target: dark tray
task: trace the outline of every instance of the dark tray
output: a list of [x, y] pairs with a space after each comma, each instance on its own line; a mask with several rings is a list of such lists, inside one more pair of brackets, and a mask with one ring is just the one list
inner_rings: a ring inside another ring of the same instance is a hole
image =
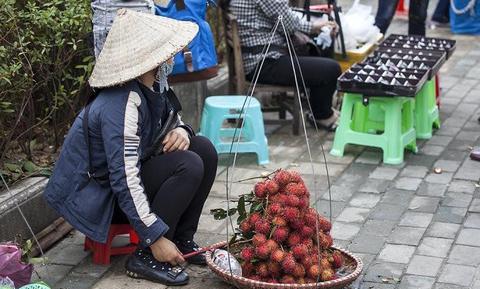
[[408, 35], [390, 34], [380, 45], [380, 47], [402, 48], [407, 49], [416, 49], [428, 51], [444, 51], [447, 53], [446, 57], [447, 59], [452, 55], [456, 48], [456, 40], [446, 39], [425, 37], [412, 35]]
[[432, 79], [436, 75], [440, 68], [442, 63], [437, 61], [429, 60], [408, 60], [387, 58], [383, 58], [378, 55], [374, 55], [368, 57], [363, 61], [364, 63], [375, 64], [379, 66], [383, 65], [389, 67], [390, 70], [399, 71], [403, 69], [418, 70], [426, 70], [428, 73], [428, 80]]
[[340, 76], [337, 85], [339, 91], [357, 93], [359, 93], [365, 96], [396, 96], [415, 97], [422, 87], [425, 82], [427, 75], [425, 70], [416, 70], [393, 71], [389, 70], [384, 67], [366, 64], [356, 64]]
[[[379, 50], [373, 53], [372, 57], [376, 58], [394, 60], [399, 60], [403, 61], [403, 65], [399, 68], [422, 69], [416, 66], [417, 62], [420, 62], [420, 67], [422, 62], [431, 69], [431, 77], [437, 74], [443, 64], [445, 63], [446, 59], [445, 53], [441, 53], [423, 52], [419, 51], [417, 54], [411, 53], [400, 53], [401, 49], [397, 49], [400, 51], [394, 52], [390, 52]], [[406, 63], [407, 67], [403, 67]], [[422, 53], [422, 55], [418, 54]]]
[[404, 54], [415, 56], [413, 57], [417, 56], [421, 59], [427, 58], [428, 59], [430, 58], [436, 60], [442, 61], [446, 61], [446, 51], [442, 51], [432, 50], [427, 51], [419, 49], [407, 49], [401, 48], [381, 47], [377, 47], [375, 51], [383, 52], [400, 55], [406, 55]]

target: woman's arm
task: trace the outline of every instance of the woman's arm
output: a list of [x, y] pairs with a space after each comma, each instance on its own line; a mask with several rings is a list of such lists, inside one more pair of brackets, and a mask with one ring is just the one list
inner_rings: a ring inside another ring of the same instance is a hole
[[141, 103], [141, 98], [136, 92], [131, 91], [128, 96], [120, 96], [109, 103], [108, 110], [104, 110], [101, 116], [102, 120], [101, 122], [102, 136], [107, 159], [111, 188], [117, 199], [120, 207], [126, 215], [146, 247], [151, 245], [168, 231], [168, 226], [151, 211], [149, 204], [140, 176], [140, 162], [139, 153], [141, 118], [139, 111], [139, 107]]
[[[296, 31], [300, 31], [305, 33], [310, 34], [314, 33], [312, 23], [302, 19], [290, 8], [288, 4], [288, 0], [257, 0], [257, 4], [264, 13], [275, 23], [279, 15], [283, 15], [283, 22], [288, 33], [292, 33]], [[283, 29], [280, 26], [279, 29]]]

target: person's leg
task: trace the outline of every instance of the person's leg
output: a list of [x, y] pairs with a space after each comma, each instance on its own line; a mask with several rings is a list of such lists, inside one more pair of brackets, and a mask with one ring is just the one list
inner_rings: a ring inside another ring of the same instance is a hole
[[181, 217], [176, 229], [174, 239], [177, 240], [186, 240], [188, 241], [193, 240], [194, 234], [196, 233], [201, 213], [205, 202], [208, 196], [216, 176], [218, 156], [214, 146], [207, 138], [200, 136], [195, 136], [191, 138], [189, 150], [197, 154], [202, 160], [204, 170], [203, 178], [192, 200], [182, 216]]
[[142, 181], [149, 197], [151, 210], [165, 222], [169, 226], [169, 230], [164, 237], [168, 239], [173, 240], [177, 226], [181, 217], [186, 211], [194, 197], [203, 179], [204, 173], [204, 168], [202, 158], [194, 152], [190, 151], [177, 151], [156, 156], [146, 162], [142, 165], [141, 172]]
[[385, 34], [395, 14], [396, 9], [399, 0], [379, 0], [378, 3], [378, 7], [377, 12], [375, 18], [375, 26], [376, 26], [380, 29], [381, 33]]
[[[310, 102], [312, 107], [312, 111], [316, 119], [327, 119], [331, 117], [333, 113], [332, 108], [332, 100], [336, 87], [337, 78], [341, 75], [341, 70], [339, 65], [335, 60], [319, 57], [299, 57], [299, 62], [306, 85], [310, 90]], [[269, 59], [265, 63], [264, 68], [259, 77], [259, 82], [264, 84], [285, 85], [295, 86], [295, 81], [291, 61], [289, 56], [285, 55], [277, 59]], [[300, 89], [303, 89], [297, 64], [295, 63]], [[248, 78], [251, 79], [253, 75], [249, 75]]]
[[420, 35], [425, 36], [426, 32], [426, 26], [425, 21], [426, 23], [428, 5], [429, 1], [427, 0], [410, 0], [409, 15], [409, 35]]
[[448, 23], [449, 21], [450, 0], [439, 0], [431, 20], [441, 23]]

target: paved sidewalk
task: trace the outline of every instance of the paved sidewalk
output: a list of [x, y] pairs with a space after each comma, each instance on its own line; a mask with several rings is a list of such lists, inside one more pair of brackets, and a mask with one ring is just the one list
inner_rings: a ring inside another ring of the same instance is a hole
[[[361, 257], [365, 264], [363, 274], [351, 287], [363, 289], [371, 288], [386, 289], [455, 289], [480, 288], [480, 162], [471, 161], [468, 157], [469, 148], [480, 145], [480, 124], [476, 121], [480, 114], [480, 37], [454, 36], [447, 30], [428, 31], [430, 36], [452, 37], [458, 40], [457, 50], [441, 71], [442, 101], [441, 112], [442, 126], [429, 141], [418, 141], [419, 154], [406, 153], [405, 163], [397, 166], [386, 166], [381, 163], [382, 151], [354, 146], [347, 147], [345, 158], [336, 158], [327, 154], [328, 166], [332, 183], [333, 233], [336, 244], [348, 249]], [[74, 233], [47, 252], [51, 264], [38, 269], [40, 276], [55, 288], [75, 289], [86, 288], [104, 289], [115, 288], [168, 288], [164, 286], [125, 277], [123, 266], [125, 257], [114, 257], [111, 266], [96, 266], [91, 264], [91, 256], [83, 250], [83, 235]], [[291, 136], [289, 126], [273, 132], [269, 137], [271, 163], [264, 167], [257, 166], [255, 156], [241, 155], [234, 180], [258, 176], [263, 172], [270, 172], [278, 168], [288, 168], [300, 171], [304, 175], [310, 190], [313, 190], [313, 181], [304, 138]], [[226, 207], [225, 198], [226, 158], [222, 158], [217, 178], [201, 219], [198, 235], [198, 244], [205, 245], [226, 239], [226, 225], [224, 221], [215, 221], [208, 211], [213, 208]], [[321, 142], [328, 152], [334, 135], [322, 133], [318, 136], [309, 128], [317, 177], [316, 208], [328, 216], [329, 210], [326, 173], [320, 149]], [[189, 270], [191, 278], [190, 284], [181, 288], [231, 288], [207, 269], [191, 266]], [[234, 184], [232, 195], [249, 192], [253, 187], [254, 180]], [[391, 32], [405, 32], [407, 23], [397, 20]], [[442, 174], [436, 174], [433, 168], [442, 168]]]

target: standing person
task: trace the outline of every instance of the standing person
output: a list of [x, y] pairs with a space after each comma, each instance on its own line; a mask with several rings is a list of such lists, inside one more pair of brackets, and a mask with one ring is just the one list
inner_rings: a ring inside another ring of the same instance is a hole
[[[409, 19], [408, 34], [413, 35], [418, 35], [425, 36], [426, 32], [426, 24], [427, 12], [429, 0], [410, 0], [409, 9]], [[396, 8], [398, 4], [399, 0], [378, 0], [378, 6], [377, 13], [375, 19], [375, 25], [380, 29], [381, 33], [385, 34], [388, 29], [395, 14]]]
[[431, 20], [434, 22], [441, 24], [448, 24], [450, 19], [449, 15], [450, 11], [450, 0], [439, 0], [433, 15], [432, 16]]
[[[180, 285], [188, 283], [188, 275], [180, 268], [175, 266], [185, 261], [182, 255], [199, 250], [194, 239], [202, 209], [215, 179], [217, 164], [217, 153], [208, 139], [194, 134], [193, 130], [178, 119], [176, 111], [180, 110], [178, 101], [170, 91], [159, 92], [158, 81], [165, 78], [173, 64], [170, 59], [190, 42], [198, 31], [198, 26], [193, 23], [121, 9], [117, 15], [89, 80], [90, 86], [98, 90], [98, 94], [77, 117], [67, 135], [53, 173], [45, 190], [45, 198], [70, 224], [93, 240], [100, 242], [106, 242], [110, 224], [130, 222], [142, 241], [136, 252], [127, 259], [126, 268], [129, 275], [169, 285]], [[206, 264], [205, 255], [199, 255], [187, 260], [195, 264]]]
[[155, 8], [153, 0], [92, 0], [91, 5], [93, 17], [92, 18], [94, 42], [94, 49], [95, 57], [98, 57], [114, 20], [117, 10], [124, 8], [146, 13], [153, 14], [155, 13]]
[[[279, 16], [283, 16], [283, 22], [288, 34], [294, 34], [296, 30], [316, 37], [324, 26], [334, 31], [336, 30], [336, 23], [320, 20], [309, 22], [300, 18], [288, 5], [288, 0], [265, 1], [261, 0], [231, 0], [226, 7], [236, 16], [239, 27], [239, 35], [241, 40], [244, 66], [247, 80], [252, 80], [255, 73], [255, 68], [262, 59], [262, 51], [264, 47], [271, 39], [271, 31]], [[299, 61], [307, 87], [310, 91], [310, 101], [312, 109], [306, 116], [309, 123], [332, 132], [337, 128], [338, 115], [332, 108], [332, 101], [336, 88], [337, 79], [341, 73], [340, 65], [333, 59], [318, 57], [300, 56]], [[291, 61], [287, 49], [287, 44], [283, 29], [280, 25], [273, 38], [271, 49], [266, 55], [266, 59], [259, 77], [259, 83], [278, 85], [293, 86], [295, 82]], [[298, 68], [295, 63], [295, 68], [298, 73]]]

